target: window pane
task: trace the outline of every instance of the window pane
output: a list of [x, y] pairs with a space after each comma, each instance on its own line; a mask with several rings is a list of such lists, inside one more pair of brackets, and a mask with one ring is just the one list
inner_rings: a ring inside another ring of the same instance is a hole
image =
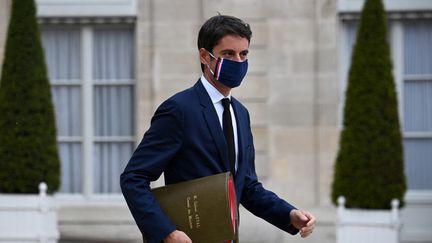
[[134, 125], [133, 120], [133, 112], [134, 108], [133, 101], [133, 87], [129, 85], [123, 86], [99, 86], [95, 87], [94, 92], [94, 130], [96, 136], [133, 136]]
[[94, 55], [93, 59], [94, 69], [93, 75], [94, 79], [93, 105], [94, 109], [94, 114], [93, 118], [94, 126], [94, 135], [105, 142], [95, 142], [94, 165], [94, 189], [95, 193], [120, 193], [119, 177], [131, 155], [133, 151], [134, 144], [133, 140], [134, 130], [134, 86], [132, 82], [134, 77], [133, 32], [131, 28], [121, 28], [113, 29], [99, 28], [94, 31], [93, 45]]
[[429, 21], [409, 21], [404, 24], [404, 74], [432, 74], [432, 21], [428, 20]]
[[357, 32], [358, 26], [358, 22], [348, 22], [347, 25], [347, 49], [346, 53], [348, 57], [347, 60], [349, 60], [348, 67], [350, 66], [352, 53], [356, 39]]
[[94, 77], [96, 80], [113, 81], [121, 79], [134, 79], [134, 66], [133, 43], [133, 33], [132, 29], [127, 29], [97, 29], [94, 33]]
[[80, 79], [80, 44], [80, 31], [77, 29], [56, 29], [45, 28], [42, 32], [42, 39], [45, 52], [46, 63], [47, 63], [49, 77], [51, 81], [56, 80], [56, 82], [67, 82], [67, 80], [76, 80]]
[[432, 169], [432, 139], [420, 139], [405, 139], [404, 144], [406, 168], [405, 167], [406, 171], [409, 189], [432, 189], [432, 179], [431, 175]]
[[61, 181], [60, 192], [71, 193], [77, 193], [82, 191], [81, 180], [82, 182], [81, 173], [81, 143], [59, 143], [59, 153], [61, 161]]
[[65, 137], [68, 136], [81, 136], [82, 132], [81, 121], [82, 123], [81, 114], [81, 88], [76, 86], [54, 86], [52, 89], [52, 93], [53, 101], [55, 109], [57, 130], [57, 135]]
[[81, 75], [80, 62], [81, 64], [80, 30], [77, 28], [60, 28], [44, 27], [42, 33], [42, 41], [44, 48], [46, 61], [50, 80], [52, 84], [52, 96], [55, 110], [57, 131], [57, 135], [62, 139], [58, 144], [61, 163], [61, 184], [60, 191], [67, 193], [76, 193], [82, 191], [81, 180], [81, 142], [71, 142], [76, 140], [76, 138], [82, 136], [82, 126], [81, 105], [82, 95], [80, 86], [75, 84], [79, 81]]
[[432, 81], [406, 81], [404, 85], [404, 131], [431, 132], [432, 130]]
[[[432, 21], [428, 20], [416, 21], [408, 21], [404, 23], [403, 43], [404, 51], [404, 75], [422, 75], [426, 76], [423, 80], [419, 78], [423, 76], [412, 76], [404, 78], [404, 132], [416, 132], [422, 136], [416, 137], [405, 138], [404, 142], [406, 171], [408, 179], [408, 189], [432, 189], [432, 177], [429, 175], [432, 170], [432, 137], [426, 135], [432, 131], [432, 81], [426, 75], [432, 75]], [[412, 77], [413, 80], [407, 80]]]
[[95, 153], [94, 176], [95, 179], [94, 184], [94, 189], [96, 193], [120, 193], [119, 180], [120, 175], [124, 169], [133, 151], [134, 147], [134, 143], [95, 143]]

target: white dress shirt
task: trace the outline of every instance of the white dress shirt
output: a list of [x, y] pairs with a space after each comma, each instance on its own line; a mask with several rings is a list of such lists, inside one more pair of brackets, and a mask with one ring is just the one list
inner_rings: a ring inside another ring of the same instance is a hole
[[[218, 116], [219, 120], [222, 129], [223, 131], [223, 122], [222, 118], [224, 109], [221, 100], [224, 98], [229, 98], [231, 101], [231, 94], [230, 94], [226, 97], [222, 94], [211, 84], [209, 82], [206, 78], [202, 75], [200, 80], [207, 92], [211, 99]], [[233, 124], [234, 139], [235, 147], [235, 168], [237, 171], [238, 159], [238, 142], [237, 125], [234, 111], [231, 104], [230, 105], [230, 111]]]

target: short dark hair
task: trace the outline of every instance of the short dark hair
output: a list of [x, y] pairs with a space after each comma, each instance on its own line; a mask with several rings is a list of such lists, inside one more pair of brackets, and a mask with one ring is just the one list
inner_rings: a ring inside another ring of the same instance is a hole
[[[197, 43], [198, 49], [203, 48], [210, 52], [213, 52], [213, 49], [218, 43], [222, 38], [228, 35], [234, 35], [242, 37], [247, 39], [249, 43], [252, 36], [252, 32], [250, 28], [249, 24], [238, 18], [231, 16], [223, 15], [219, 14], [212, 17], [205, 22], [202, 26], [199, 32], [198, 37]], [[204, 71], [204, 66], [205, 65], [201, 64], [202, 71]]]

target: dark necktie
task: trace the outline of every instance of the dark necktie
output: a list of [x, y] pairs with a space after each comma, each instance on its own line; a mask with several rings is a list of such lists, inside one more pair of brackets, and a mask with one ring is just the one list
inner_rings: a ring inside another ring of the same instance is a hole
[[235, 150], [234, 135], [232, 122], [230, 108], [230, 99], [228, 98], [223, 98], [222, 100], [222, 104], [224, 108], [223, 115], [223, 129], [227, 145], [229, 162], [230, 162], [230, 170], [234, 178], [235, 174]]

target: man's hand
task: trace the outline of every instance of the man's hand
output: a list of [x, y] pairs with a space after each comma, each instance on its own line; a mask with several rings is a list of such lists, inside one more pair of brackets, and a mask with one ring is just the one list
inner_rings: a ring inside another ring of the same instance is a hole
[[185, 233], [181, 231], [175, 230], [166, 237], [164, 238], [164, 242], [167, 243], [192, 243], [192, 241]]
[[306, 211], [294, 209], [290, 212], [290, 216], [291, 224], [300, 231], [300, 234], [302, 238], [304, 238], [308, 236], [313, 232], [315, 225], [316, 220], [314, 216], [310, 213]]

